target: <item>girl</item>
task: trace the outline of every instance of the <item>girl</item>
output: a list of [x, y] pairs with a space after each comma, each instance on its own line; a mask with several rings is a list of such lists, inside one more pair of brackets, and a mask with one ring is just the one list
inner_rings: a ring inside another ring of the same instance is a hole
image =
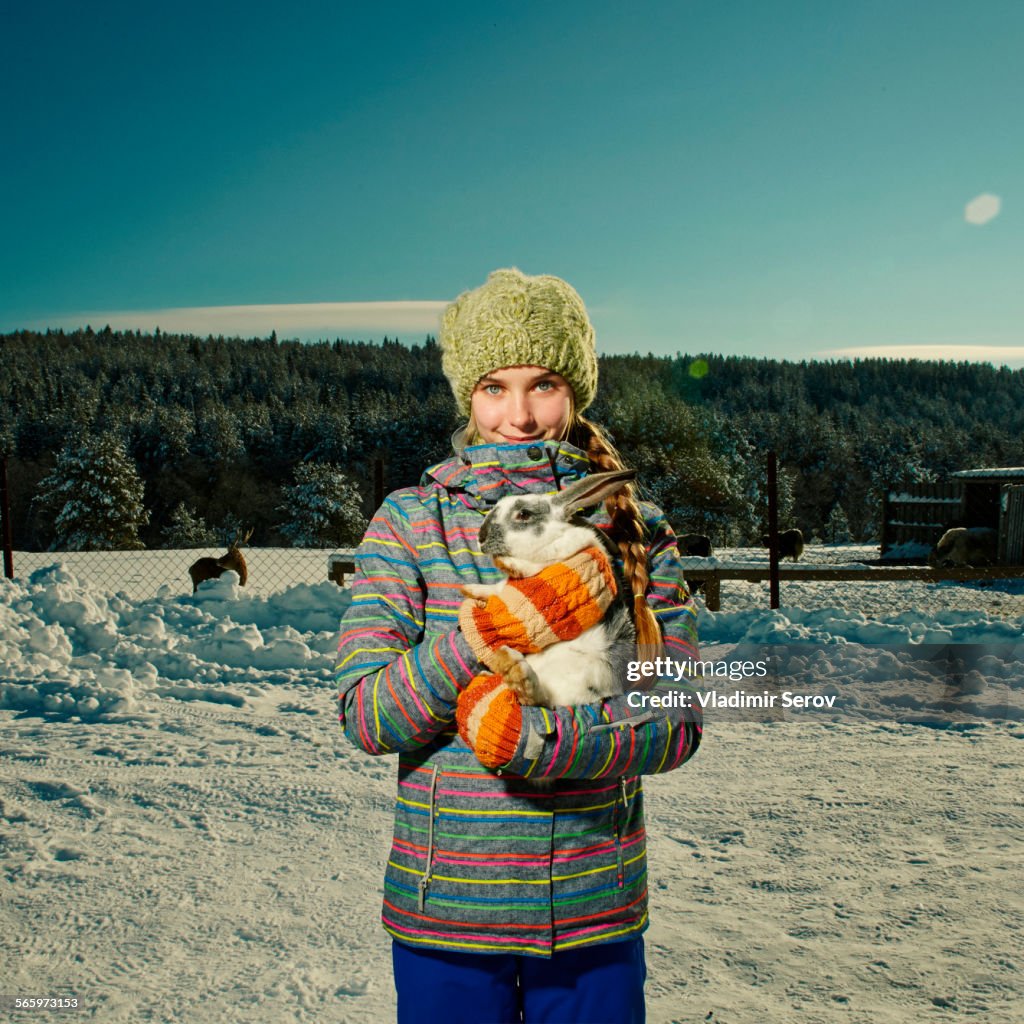
[[[641, 934], [648, 924], [642, 774], [672, 770], [692, 756], [700, 740], [699, 718], [692, 709], [639, 710], [624, 696], [576, 707], [525, 707], [487, 666], [490, 652], [505, 644], [541, 646], [579, 631], [570, 609], [588, 598], [584, 582], [566, 568], [557, 581], [562, 599], [545, 606], [543, 635], [523, 636], [523, 623], [491, 622], [487, 631], [473, 628], [472, 603], [459, 592], [463, 583], [496, 583], [504, 577], [477, 545], [480, 525], [490, 506], [510, 492], [553, 493], [592, 470], [622, 468], [602, 431], [581, 415], [596, 395], [597, 363], [593, 329], [578, 293], [556, 276], [530, 277], [506, 268], [447, 307], [440, 336], [444, 369], [468, 426], [455, 437], [455, 456], [427, 470], [419, 486], [393, 492], [376, 514], [358, 551], [352, 604], [342, 622], [338, 667], [340, 719], [348, 739], [370, 754], [399, 753], [395, 832], [385, 878], [382, 922], [391, 935], [400, 1024], [505, 1024], [512, 1021], [642, 1023], [645, 968]], [[616, 541], [634, 597], [639, 642], [678, 661], [696, 657], [695, 610], [679, 567], [674, 535], [658, 508], [634, 500], [628, 485], [590, 518]]]

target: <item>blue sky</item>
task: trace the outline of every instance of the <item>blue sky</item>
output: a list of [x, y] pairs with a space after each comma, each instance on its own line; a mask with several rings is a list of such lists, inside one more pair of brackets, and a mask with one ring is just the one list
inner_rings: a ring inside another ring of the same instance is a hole
[[604, 352], [716, 352], [799, 358], [881, 354], [981, 360], [1024, 366], [1024, 69], [1024, 5], [1016, 2], [695, 2], [345, 3], [41, 3], [7, 6], [0, 38], [5, 84], [0, 97], [5, 157], [1, 164], [0, 329], [84, 324], [297, 337], [421, 338], [435, 328], [442, 305], [501, 265], [564, 276], [584, 295]]

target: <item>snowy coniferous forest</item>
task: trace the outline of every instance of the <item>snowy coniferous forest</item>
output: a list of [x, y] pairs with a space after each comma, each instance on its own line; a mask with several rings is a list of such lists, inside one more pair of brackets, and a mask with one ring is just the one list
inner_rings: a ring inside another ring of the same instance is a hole
[[[433, 338], [411, 347], [386, 339], [381, 344], [210, 338], [88, 330], [73, 332], [21, 332], [0, 336], [0, 451], [9, 454], [14, 547], [26, 550], [196, 546], [223, 541], [252, 526], [256, 545], [349, 546], [357, 541], [373, 508], [374, 462], [383, 460], [385, 490], [416, 483], [424, 466], [446, 456], [458, 419]], [[705, 532], [718, 544], [750, 544], [763, 532], [765, 452], [779, 454], [781, 519], [827, 541], [869, 541], [877, 535], [881, 494], [887, 486], [908, 481], [941, 479], [952, 471], [984, 465], [1024, 465], [1024, 373], [979, 364], [873, 360], [795, 364], [743, 357], [602, 356], [600, 395], [588, 415], [608, 428], [628, 464], [637, 468], [647, 496], [663, 507], [678, 532]]]

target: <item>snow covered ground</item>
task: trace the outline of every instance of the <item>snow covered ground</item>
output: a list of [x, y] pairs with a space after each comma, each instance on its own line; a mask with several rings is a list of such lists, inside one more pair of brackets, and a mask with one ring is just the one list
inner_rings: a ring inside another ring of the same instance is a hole
[[[78, 995], [88, 1019], [100, 1021], [386, 1021], [393, 1018], [388, 943], [377, 922], [393, 800], [393, 763], [354, 750], [336, 730], [331, 669], [336, 627], [349, 595], [324, 579], [325, 557], [316, 551], [316, 571], [275, 592], [239, 587], [232, 573], [191, 595], [181, 582], [117, 595], [90, 582], [70, 560], [0, 584], [0, 951], [3, 995]], [[794, 691], [833, 699], [828, 709], [708, 711], [705, 745], [689, 766], [648, 781], [652, 922], [649, 937], [649, 1020], [726, 1023], [1018, 1021], [1024, 990], [1024, 909], [1021, 886], [1024, 619], [978, 607], [944, 611], [926, 597], [868, 618], [859, 609], [855, 584], [831, 584], [833, 600], [773, 611], [735, 606], [701, 618], [705, 658], [721, 664], [772, 656], [773, 676], [728, 683], [734, 692]]]

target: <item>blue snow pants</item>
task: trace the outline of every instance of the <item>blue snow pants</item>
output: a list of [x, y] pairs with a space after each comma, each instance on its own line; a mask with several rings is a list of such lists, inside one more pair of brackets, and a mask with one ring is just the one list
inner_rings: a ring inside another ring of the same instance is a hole
[[393, 966], [398, 999], [398, 1024], [645, 1024], [643, 986], [647, 975], [642, 937], [624, 941], [590, 946], [555, 953], [549, 958], [503, 954], [464, 953], [418, 948], [393, 941]]

